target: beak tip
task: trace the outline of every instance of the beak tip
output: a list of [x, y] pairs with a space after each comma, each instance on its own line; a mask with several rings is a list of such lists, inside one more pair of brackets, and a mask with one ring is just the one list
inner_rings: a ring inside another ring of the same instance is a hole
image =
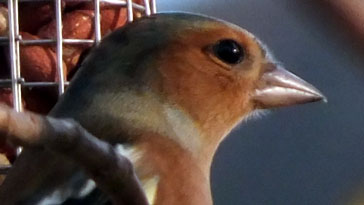
[[328, 104], [328, 100], [326, 96], [322, 95], [320, 98], [320, 102], [322, 102], [326, 104], [327, 102]]
[[322, 93], [318, 90], [316, 88], [312, 87], [311, 90], [311, 92], [314, 96], [313, 102], [320, 101], [318, 102], [328, 103], [327, 97]]

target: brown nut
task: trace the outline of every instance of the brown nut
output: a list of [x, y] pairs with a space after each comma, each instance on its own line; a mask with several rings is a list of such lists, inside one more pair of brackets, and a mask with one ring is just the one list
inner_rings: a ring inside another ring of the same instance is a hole
[[[102, 36], [103, 36], [118, 28], [122, 26], [126, 23], [127, 17], [127, 12], [125, 7], [117, 6], [119, 5], [113, 5], [104, 3], [100, 3], [100, 16], [101, 32]], [[85, 3], [82, 8], [83, 10], [94, 11], [94, 4], [92, 3]]]
[[[65, 14], [62, 19], [63, 23], [63, 28], [62, 32], [63, 38], [82, 39], [89, 39], [93, 37], [93, 24], [92, 26], [94, 16], [93, 11], [81, 10], [77, 10], [70, 13]], [[37, 35], [41, 38], [56, 38], [57, 33], [56, 26], [56, 21], [54, 18], [50, 23], [44, 26], [39, 30]]]
[[[19, 25], [20, 31], [27, 32], [32, 34], [36, 34], [40, 28], [44, 25], [48, 23], [53, 19], [55, 18], [55, 15], [54, 2], [48, 2], [42, 1], [44, 2], [20, 2], [19, 5]], [[63, 11], [65, 7], [65, 3], [63, 0], [62, 2], [62, 11]]]
[[[46, 46], [31, 45], [29, 46], [21, 46], [20, 51], [20, 57], [21, 73], [22, 77], [24, 77], [26, 81], [45, 81], [52, 82], [58, 80], [57, 67], [57, 59], [56, 55], [52, 50], [52, 49]], [[39, 39], [38, 37], [25, 32], [21, 32], [23, 39], [28, 39], [30, 40]], [[63, 70], [66, 71], [66, 66], [63, 62]]]
[[101, 17], [101, 32], [102, 36], [106, 35], [116, 29], [123, 26], [126, 23], [127, 19], [127, 13], [125, 8], [119, 9], [121, 8], [111, 8], [109, 9], [103, 9], [100, 11]]
[[[63, 28], [62, 35], [63, 33], [63, 38], [68, 39], [92, 39], [94, 35], [93, 28], [93, 15], [94, 17], [93, 11], [77, 10], [70, 13], [65, 14], [63, 18]], [[63, 59], [68, 69], [67, 73], [71, 71], [77, 63], [80, 55], [84, 49], [89, 46], [71, 45], [63, 45]], [[39, 30], [38, 35], [41, 38], [49, 38], [53, 39], [56, 38], [56, 21], [54, 20], [43, 27]], [[55, 47], [51, 47], [55, 51]]]
[[6, 7], [2, 6], [0, 6], [0, 36], [6, 36], [8, 33], [8, 11]]

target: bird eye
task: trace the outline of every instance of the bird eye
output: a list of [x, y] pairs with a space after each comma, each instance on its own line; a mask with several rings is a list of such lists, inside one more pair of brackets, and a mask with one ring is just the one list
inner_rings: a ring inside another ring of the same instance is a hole
[[243, 60], [244, 56], [244, 51], [242, 47], [235, 41], [230, 39], [225, 39], [227, 40], [222, 40], [216, 43], [213, 47], [213, 49], [214, 55], [222, 61], [228, 64], [237, 64], [241, 62]]

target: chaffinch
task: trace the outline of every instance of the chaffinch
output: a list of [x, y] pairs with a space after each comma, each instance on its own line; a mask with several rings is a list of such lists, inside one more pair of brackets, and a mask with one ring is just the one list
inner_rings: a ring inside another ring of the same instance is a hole
[[[193, 14], [179, 13], [162, 13], [142, 18], [108, 35], [86, 58], [71, 84], [50, 115], [59, 118], [73, 118], [94, 135], [111, 143], [132, 161], [136, 172], [142, 183], [151, 204], [168, 205], [174, 204], [189, 205], [212, 204], [209, 176], [211, 163], [215, 152], [222, 139], [241, 121], [259, 110], [323, 100], [324, 96], [314, 87], [286, 70], [276, 62], [263, 44], [249, 32], [239, 27], [217, 19]], [[70, 198], [85, 198], [96, 186], [80, 169], [77, 165], [46, 150], [40, 149], [24, 149], [4, 183], [0, 188], [0, 201], [4, 204], [59, 204]]]

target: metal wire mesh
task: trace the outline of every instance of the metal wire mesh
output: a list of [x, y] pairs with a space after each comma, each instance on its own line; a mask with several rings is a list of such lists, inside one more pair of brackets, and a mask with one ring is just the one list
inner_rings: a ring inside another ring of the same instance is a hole
[[[11, 79], [0, 79], [0, 87], [10, 87], [13, 94], [13, 106], [15, 110], [19, 112], [23, 110], [22, 103], [22, 93], [21, 91], [22, 87], [42, 87], [57, 86], [59, 95], [63, 94], [65, 87], [69, 82], [65, 80], [63, 69], [63, 45], [67, 44], [88, 45], [96, 45], [100, 42], [101, 38], [100, 11], [100, 3], [109, 4], [116, 6], [125, 7], [127, 10], [127, 22], [131, 23], [134, 19], [133, 11], [137, 10], [147, 16], [156, 13], [156, 0], [144, 0], [143, 5], [134, 3], [130, 0], [123, 1], [121, 0], [66, 0], [66, 2], [93, 2], [94, 8], [94, 39], [65, 39], [62, 35], [62, 10], [61, 5], [63, 0], [42, 0], [40, 1], [54, 1], [56, 25], [56, 38], [52, 39], [46, 39], [26, 40], [19, 34], [18, 3], [21, 2], [39, 2], [40, 0], [4, 0], [0, 0], [1, 3], [7, 3], [8, 9], [8, 17], [9, 33], [8, 37], [0, 37], [0, 44], [9, 44], [9, 58], [11, 73]], [[58, 80], [53, 82], [26, 82], [24, 78], [22, 78], [20, 66], [20, 45], [56, 45], [57, 69]]]

